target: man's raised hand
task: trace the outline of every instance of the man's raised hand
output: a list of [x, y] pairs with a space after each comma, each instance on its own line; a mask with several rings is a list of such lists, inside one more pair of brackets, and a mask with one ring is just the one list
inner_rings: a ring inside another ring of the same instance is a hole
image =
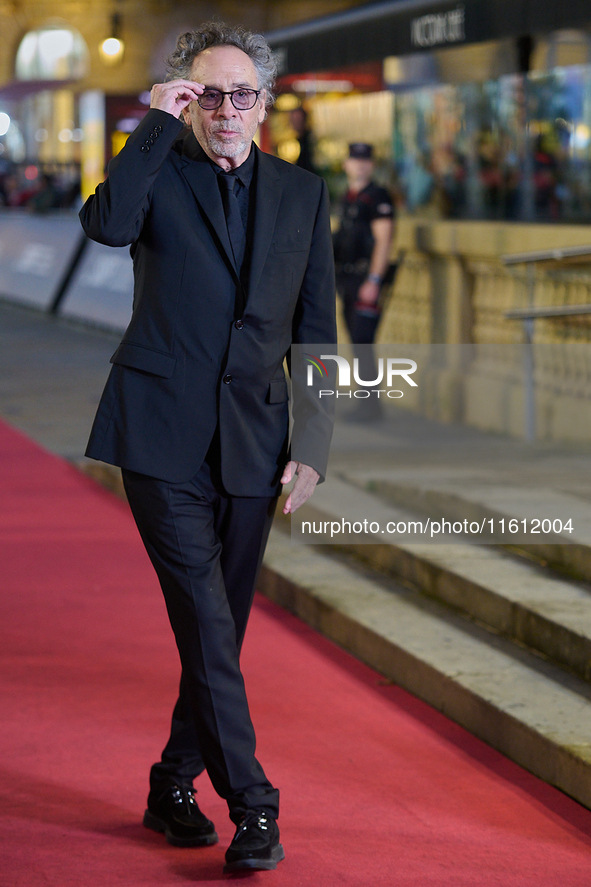
[[150, 107], [164, 111], [178, 117], [181, 113], [192, 101], [196, 101], [200, 95], [204, 92], [205, 86], [194, 81], [179, 79], [157, 84], [152, 87]]

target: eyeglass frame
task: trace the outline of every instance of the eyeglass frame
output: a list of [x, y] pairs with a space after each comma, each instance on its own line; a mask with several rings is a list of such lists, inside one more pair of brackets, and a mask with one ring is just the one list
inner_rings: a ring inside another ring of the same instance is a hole
[[[229, 95], [232, 106], [237, 110], [241, 111], [252, 110], [255, 106], [262, 90], [255, 90], [250, 87], [240, 87], [230, 91], [223, 91], [212, 87], [204, 89], [204, 92], [216, 92], [220, 94], [221, 98], [220, 103], [213, 108], [204, 108], [201, 104], [200, 99], [202, 96], [200, 95], [197, 102], [202, 110], [212, 111], [217, 110], [223, 106], [225, 95]], [[252, 105], [247, 108], [240, 108], [235, 105], [233, 97], [236, 93], [243, 91], [255, 93], [255, 97]]]

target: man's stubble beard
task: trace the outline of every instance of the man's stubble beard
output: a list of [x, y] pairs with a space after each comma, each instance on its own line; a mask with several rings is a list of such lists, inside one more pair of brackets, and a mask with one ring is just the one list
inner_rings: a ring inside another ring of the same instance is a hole
[[250, 141], [243, 133], [237, 142], [229, 143], [217, 137], [215, 133], [209, 133], [207, 140], [209, 149], [216, 155], [221, 157], [230, 158], [238, 156], [247, 150], [250, 145]]
[[[247, 131], [240, 123], [242, 130], [241, 134], [237, 141], [230, 143], [225, 141], [217, 135], [217, 131], [224, 131], [223, 127], [216, 131], [206, 130], [205, 126], [199, 121], [196, 121], [197, 125], [194, 129], [195, 135], [202, 146], [207, 147], [208, 151], [219, 157], [232, 158], [240, 155], [249, 151], [250, 147], [258, 126], [258, 121], [250, 128], [252, 132]], [[236, 126], [235, 122], [227, 127], [227, 130], [232, 130]]]

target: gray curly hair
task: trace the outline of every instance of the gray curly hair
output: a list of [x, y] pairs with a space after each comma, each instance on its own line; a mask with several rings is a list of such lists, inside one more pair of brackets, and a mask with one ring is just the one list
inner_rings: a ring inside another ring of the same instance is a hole
[[229, 45], [237, 47], [249, 56], [256, 70], [259, 89], [265, 90], [265, 102], [268, 110], [275, 101], [274, 86], [277, 70], [277, 62], [266, 39], [262, 35], [253, 33], [239, 26], [233, 27], [221, 22], [211, 21], [203, 24], [198, 29], [187, 32], [179, 36], [175, 50], [167, 60], [166, 81], [177, 79], [190, 79], [191, 67], [196, 56], [206, 49], [218, 46]]

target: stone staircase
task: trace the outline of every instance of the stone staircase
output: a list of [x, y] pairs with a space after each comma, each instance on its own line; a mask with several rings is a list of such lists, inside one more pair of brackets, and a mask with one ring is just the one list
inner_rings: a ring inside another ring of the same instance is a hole
[[[591, 529], [585, 500], [560, 496], [576, 517], [576, 534], [572, 545], [475, 545], [464, 542], [417, 544], [376, 537], [375, 544], [305, 545], [290, 540], [288, 520], [277, 520], [270, 539], [259, 587], [266, 594], [402, 687], [415, 694], [535, 774], [591, 808]], [[433, 506], [446, 519], [495, 515], [520, 518], [535, 512], [536, 492], [522, 491], [454, 483], [446, 487], [435, 478], [413, 484], [407, 473], [402, 481], [393, 472], [347, 471], [318, 488], [306, 509], [311, 520], [334, 520], [356, 508], [381, 522], [419, 519]]]

